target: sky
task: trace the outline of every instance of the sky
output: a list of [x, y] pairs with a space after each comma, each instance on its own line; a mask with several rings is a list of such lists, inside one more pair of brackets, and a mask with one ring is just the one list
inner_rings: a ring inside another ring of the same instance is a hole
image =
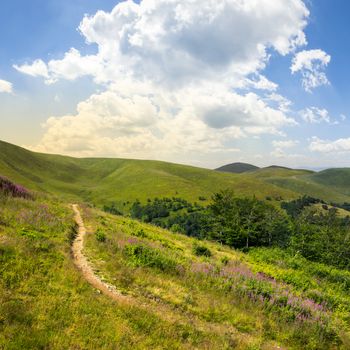
[[350, 166], [350, 71], [347, 67], [350, 61], [349, 20], [350, 2], [343, 0], [168, 0], [115, 1], [110, 0], [3, 0], [0, 6], [0, 139], [40, 152], [62, 154], [80, 157], [112, 157], [162, 160], [212, 168], [238, 161], [263, 166], [274, 164], [315, 169]]

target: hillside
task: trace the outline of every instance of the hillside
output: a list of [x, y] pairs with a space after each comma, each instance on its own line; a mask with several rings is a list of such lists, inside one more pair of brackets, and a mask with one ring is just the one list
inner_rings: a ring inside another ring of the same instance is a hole
[[[118, 297], [116, 301], [91, 286], [74, 264], [70, 246], [75, 237], [71, 208], [57, 200], [45, 199], [39, 196], [36, 201], [14, 198], [0, 199], [0, 349], [7, 349], [233, 349], [346, 349], [347, 336], [343, 331], [349, 306], [349, 272], [306, 261], [299, 257], [291, 257], [278, 249], [255, 249], [246, 254], [213, 242], [203, 241], [199, 243], [194, 239], [126, 218], [109, 215], [81, 205], [84, 222], [89, 229], [83, 250], [100, 280], [106, 282]], [[203, 247], [208, 250], [210, 254], [203, 255]]]
[[335, 168], [333, 169], [329, 169], [316, 173], [311, 177], [312, 181], [325, 186], [329, 186], [340, 192], [350, 196], [350, 168]]
[[209, 199], [213, 192], [226, 188], [232, 188], [238, 194], [261, 197], [271, 196], [272, 197], [295, 198], [297, 195], [291, 191], [280, 188], [272, 184], [268, 184], [244, 175], [223, 173], [211, 170], [182, 165], [156, 161], [98, 158], [75, 158], [63, 156], [35, 153], [4, 142], [0, 142], [0, 175], [7, 176], [16, 181], [33, 189], [56, 194], [69, 200], [83, 200], [99, 205], [108, 201], [115, 201], [119, 205], [139, 199], [144, 202], [147, 198], [178, 196], [191, 201], [198, 201], [199, 197]]
[[[243, 252], [221, 238], [215, 243], [215, 232], [228, 232], [224, 226], [216, 230], [208, 230], [210, 241], [181, 234], [180, 225], [171, 227], [171, 231], [124, 216], [111, 215], [88, 205], [68, 205], [65, 197], [59, 199], [38, 193], [34, 196], [30, 191], [7, 179], [1, 178], [0, 187], [0, 349], [7, 349], [215, 349], [347, 349], [349, 342], [348, 318], [350, 307], [349, 291], [350, 287], [349, 258], [344, 240], [346, 229], [336, 220], [324, 231], [307, 226], [308, 240], [298, 242], [299, 231], [291, 232], [292, 221], [270, 203], [255, 213], [266, 214], [264, 221], [256, 221], [255, 235], [261, 235], [265, 226], [269, 227], [268, 238], [282, 240], [283, 233], [291, 235], [289, 250], [277, 245], [253, 246]], [[159, 162], [83, 159], [37, 154], [6, 144], [2, 158], [3, 169], [9, 169], [24, 181], [57, 193], [59, 184], [70, 197], [67, 175], [73, 183], [76, 178], [87, 187], [93, 183], [85, 175], [86, 170], [102, 181], [109, 176], [108, 171], [113, 166], [124, 169], [130, 168], [129, 177], [139, 165], [140, 172], [149, 174], [156, 169], [195, 181], [195, 177], [213, 173], [202, 169]], [[246, 189], [241, 176], [226, 174], [225, 178], [234, 178], [243, 193], [248, 193], [251, 184], [258, 183], [266, 192], [274, 186], [261, 182], [252, 174], [246, 178]], [[231, 214], [239, 213], [238, 207], [231, 207], [229, 225], [247, 216], [261, 220], [251, 212], [242, 211], [236, 219]], [[332, 235], [332, 241], [322, 245], [319, 232]], [[315, 257], [313, 243], [317, 242], [317, 252], [327, 250], [327, 256]], [[300, 254], [299, 243], [303, 244], [303, 254], [312, 253], [309, 260]], [[237, 197], [238, 203], [248, 205], [246, 198]], [[26, 172], [30, 167], [31, 161], [34, 171], [30, 178]], [[249, 197], [255, 209], [259, 203], [255, 198]], [[224, 209], [220, 211], [218, 219], [212, 228], [216, 228]], [[209, 181], [222, 178], [217, 173], [213, 179], [208, 175]], [[193, 219], [201, 213], [191, 211]], [[225, 198], [222, 203], [226, 210], [228, 203]], [[190, 198], [194, 194], [188, 190], [187, 194]], [[76, 214], [74, 223], [72, 206]], [[50, 184], [45, 187], [45, 177]], [[176, 210], [181, 216], [185, 212]]]
[[313, 172], [308, 170], [298, 169], [293, 169], [285, 167], [275, 166], [268, 166], [270, 167], [266, 167], [258, 169], [248, 175], [250, 175], [256, 178], [271, 178], [276, 177], [280, 178], [293, 177], [312, 174]]
[[233, 163], [222, 166], [214, 170], [217, 170], [215, 171], [234, 173], [242, 173], [259, 169], [257, 166], [250, 164], [246, 163], [236, 162], [237, 163]]
[[299, 196], [307, 195], [316, 198], [331, 202], [342, 203], [346, 202], [350, 200], [350, 192], [345, 182], [350, 178], [346, 176], [348, 169], [332, 169], [319, 173], [308, 170], [300, 169], [291, 169], [283, 167], [273, 166], [270, 167], [262, 168], [244, 175], [247, 177], [255, 178], [266, 183], [272, 184], [299, 194]]
[[120, 206], [138, 199], [144, 201], [148, 198], [178, 196], [193, 202], [198, 201], [200, 197], [209, 200], [213, 192], [226, 188], [231, 188], [239, 195], [255, 195], [259, 198], [267, 197], [289, 199], [295, 198], [304, 194], [329, 201], [340, 203], [350, 202], [350, 169], [331, 169], [316, 173], [308, 170], [296, 169], [274, 166], [252, 170], [239, 174], [223, 172], [165, 162], [155, 161], [104, 158], [76, 158], [64, 156], [35, 153], [14, 145], [0, 141], [0, 175], [6, 176], [34, 190], [56, 194], [69, 200], [82, 200], [98, 205], [114, 201]]

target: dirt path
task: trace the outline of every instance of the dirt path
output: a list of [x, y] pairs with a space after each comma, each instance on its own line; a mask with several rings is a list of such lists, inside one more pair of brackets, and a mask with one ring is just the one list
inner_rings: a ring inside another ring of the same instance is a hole
[[117, 290], [115, 286], [109, 284], [101, 280], [101, 278], [97, 275], [95, 273], [91, 265], [83, 253], [84, 243], [84, 238], [86, 234], [86, 229], [79, 210], [78, 205], [74, 204], [73, 203], [72, 207], [75, 214], [75, 221], [78, 226], [78, 233], [72, 245], [72, 251], [74, 262], [81, 272], [84, 278], [94, 287], [104, 294], [116, 301], [121, 302], [133, 303], [133, 301], [130, 297], [123, 295]]
[[187, 314], [183, 315], [179, 310], [174, 310], [163, 304], [152, 300], [142, 301], [130, 296], [124, 295], [119, 292], [116, 287], [103, 281], [95, 272], [92, 265], [89, 262], [83, 252], [84, 246], [84, 238], [87, 232], [77, 204], [73, 204], [72, 207], [75, 214], [74, 218], [78, 226], [78, 233], [72, 245], [72, 253], [75, 265], [81, 272], [83, 276], [91, 285], [102, 293], [120, 304], [139, 307], [155, 314], [163, 320], [172, 323], [176, 322], [188, 325], [189, 323], [198, 330], [210, 333], [220, 334], [226, 337], [229, 333], [236, 339], [240, 339], [240, 343], [244, 344], [249, 340], [249, 336], [245, 334], [242, 340], [236, 328], [231, 325], [225, 324], [208, 323], [193, 315]]

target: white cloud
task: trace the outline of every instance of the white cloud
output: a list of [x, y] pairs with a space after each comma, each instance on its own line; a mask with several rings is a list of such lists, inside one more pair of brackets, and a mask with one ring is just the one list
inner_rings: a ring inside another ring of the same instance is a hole
[[125, 81], [100, 94], [96, 94], [78, 105], [77, 114], [60, 117], [52, 117], [44, 124], [45, 134], [40, 143], [32, 149], [43, 152], [55, 153], [59, 148], [62, 152], [80, 156], [105, 155], [146, 158], [152, 155], [168, 159], [174, 154], [182, 154], [184, 160], [189, 154], [185, 152], [203, 153], [235, 151], [237, 147], [229, 146], [230, 142], [251, 134], [271, 133], [278, 134], [278, 128], [282, 125], [294, 124], [293, 119], [288, 118], [280, 111], [271, 109], [260, 100], [257, 95], [250, 93], [244, 96], [223, 91], [215, 91], [215, 87], [203, 97], [203, 86], [197, 90], [192, 87], [172, 94], [147, 84], [134, 84], [130, 81]]
[[270, 154], [272, 157], [280, 159], [292, 159], [299, 158], [302, 156], [298, 154], [289, 154], [284, 150], [292, 148], [298, 145], [300, 141], [294, 140], [285, 140], [281, 141], [277, 140], [275, 140], [271, 142], [274, 148], [274, 149]]
[[272, 143], [275, 148], [283, 149], [287, 148], [291, 148], [299, 144], [299, 141], [295, 140], [291, 140], [279, 141], [276, 140], [272, 142]]
[[291, 69], [292, 74], [300, 72], [302, 76], [302, 84], [305, 91], [309, 92], [313, 89], [320, 86], [329, 84], [329, 81], [324, 71], [324, 70], [331, 61], [331, 56], [325, 52], [319, 49], [314, 50], [305, 50], [297, 53], [294, 57], [292, 62]]
[[[262, 71], [268, 63], [271, 52], [286, 55], [307, 42], [304, 33], [309, 13], [302, 0], [193, 0], [184, 2], [180, 0], [142, 0], [139, 5], [130, 0], [121, 2], [110, 12], [99, 11], [93, 16], [85, 16], [78, 28], [88, 44], [97, 45], [97, 54], [85, 55], [72, 47], [62, 58], [48, 61], [36, 60], [33, 65], [15, 66], [17, 70], [30, 75], [44, 77], [47, 83], [53, 83], [60, 79], [74, 80], [85, 75], [91, 76], [96, 83], [104, 86], [105, 92], [94, 95], [78, 105], [77, 114], [50, 118], [45, 125], [45, 135], [36, 149], [42, 151], [71, 153], [77, 155], [110, 155], [137, 156], [167, 154], [168, 159], [172, 153], [177, 152], [187, 156], [186, 152], [205, 152], [235, 149], [234, 140], [251, 135], [269, 134], [283, 135], [282, 127], [297, 125], [288, 114], [289, 101], [275, 92], [279, 86], [262, 75]], [[264, 99], [250, 89], [273, 92], [275, 97]], [[241, 87], [247, 90], [242, 94]]]
[[324, 140], [320, 139], [317, 137], [313, 137], [310, 143], [309, 148], [311, 151], [325, 153], [330, 153], [334, 152], [336, 153], [345, 152], [349, 152], [350, 150], [350, 138], [341, 138], [334, 141]]
[[324, 122], [330, 124], [332, 123], [329, 113], [326, 109], [322, 109], [315, 107], [309, 107], [299, 112], [299, 113], [303, 120], [309, 123], [314, 124], [318, 124]]
[[279, 94], [273, 92], [273, 93], [270, 94], [266, 96], [266, 99], [270, 104], [271, 102], [277, 104], [277, 108], [281, 111], [285, 113], [289, 112], [291, 107], [292, 103], [290, 100]]
[[71, 49], [62, 60], [52, 60], [46, 65], [40, 60], [34, 61], [32, 70], [28, 64], [15, 68], [27, 74], [46, 76], [46, 67], [52, 79], [61, 78], [74, 79], [84, 74], [93, 75], [98, 82], [117, 81], [121, 74], [131, 74], [135, 77], [150, 79], [158, 83], [177, 84], [188, 84], [189, 80], [220, 76], [228, 80], [256, 72], [265, 66], [269, 57], [267, 51], [271, 48], [284, 56], [296, 47], [307, 43], [303, 32], [309, 12], [301, 0], [282, 0], [238, 1], [226, 0], [219, 2], [215, 0], [193, 0], [185, 3], [179, 0], [144, 0], [137, 4], [132, 1], [121, 2], [110, 12], [98, 11], [93, 17], [86, 16], [78, 28], [88, 43], [98, 45], [97, 55], [83, 56], [75, 49]]
[[1, 80], [0, 78], [0, 93], [12, 93], [13, 91], [13, 84], [10, 82], [5, 80]]
[[16, 65], [12, 66], [19, 72], [35, 77], [44, 77], [47, 84], [51, 84], [57, 82], [59, 79], [74, 80], [85, 75], [89, 75], [93, 76], [96, 75], [99, 68], [99, 61], [98, 57], [93, 55], [89, 56], [82, 56], [78, 50], [71, 48], [64, 56], [64, 58], [60, 60], [51, 60], [47, 64], [40, 59], [35, 60], [31, 65], [27, 63], [20, 66]]
[[260, 74], [257, 75], [257, 76], [252, 79], [251, 78], [247, 78], [243, 80], [240, 81], [241, 86], [236, 86], [238, 87], [248, 89], [252, 88], [258, 90], [264, 90], [272, 92], [272, 91], [276, 91], [278, 88], [278, 84], [275, 83], [269, 80], [264, 76]]
[[21, 73], [35, 77], [43, 77], [48, 79], [49, 77], [48, 69], [46, 63], [40, 59], [38, 59], [34, 61], [34, 62], [30, 64], [26, 63], [20, 66], [16, 65], [13, 65], [14, 68]]

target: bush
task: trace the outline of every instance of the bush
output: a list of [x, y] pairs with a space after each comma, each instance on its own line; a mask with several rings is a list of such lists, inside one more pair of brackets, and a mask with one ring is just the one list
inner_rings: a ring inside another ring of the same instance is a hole
[[114, 215], [117, 215], [122, 216], [123, 214], [117, 207], [115, 203], [110, 204], [112, 205], [104, 205], [103, 208], [104, 211], [110, 213]]
[[175, 271], [176, 263], [169, 258], [161, 254], [160, 250], [153, 249], [145, 245], [139, 244], [134, 245], [129, 245], [125, 247], [124, 252], [127, 257], [132, 265], [138, 267], [148, 267], [157, 268], [163, 271]]
[[104, 232], [102, 230], [98, 229], [95, 234], [96, 240], [100, 242], [105, 242], [106, 240], [106, 236]]
[[143, 229], [141, 229], [135, 232], [132, 232], [132, 235], [137, 237], [144, 238], [148, 238], [148, 236]]
[[227, 265], [229, 262], [229, 258], [226, 256], [225, 256], [221, 258], [221, 262], [223, 265]]
[[78, 233], [78, 226], [76, 223], [72, 225], [68, 232], [67, 237], [68, 240], [70, 244], [74, 244], [73, 243]]
[[193, 249], [193, 253], [198, 256], [202, 256], [211, 257], [212, 255], [211, 251], [206, 247], [202, 245], [194, 244]]

